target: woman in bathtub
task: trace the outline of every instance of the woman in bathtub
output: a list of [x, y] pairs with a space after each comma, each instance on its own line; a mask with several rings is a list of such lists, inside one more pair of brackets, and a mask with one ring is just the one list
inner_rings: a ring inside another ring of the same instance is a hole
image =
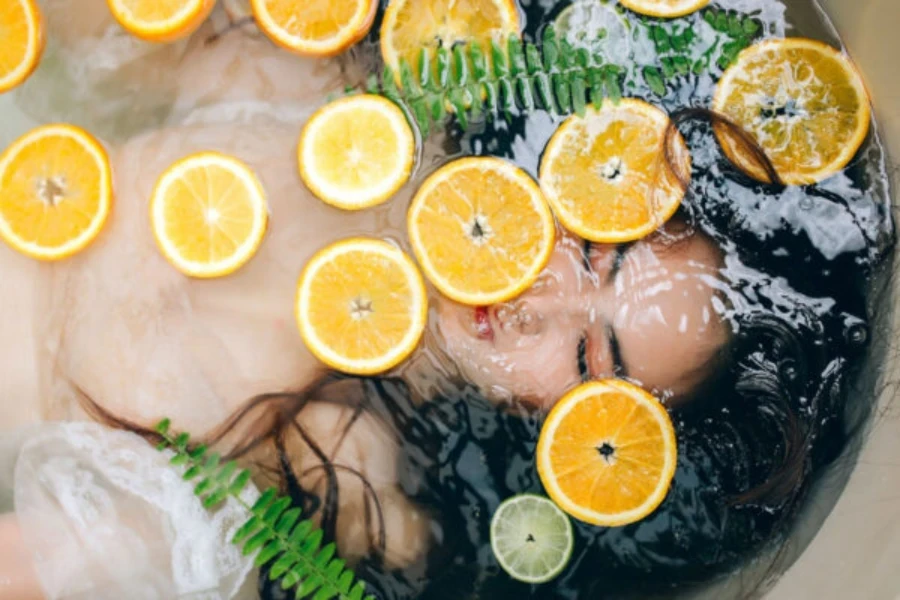
[[[249, 27], [230, 27], [220, 13], [181, 48], [141, 56], [110, 72], [125, 78], [147, 72], [168, 73], [169, 99], [159, 126], [110, 143], [116, 190], [116, 207], [101, 237], [87, 251], [59, 265], [34, 265], [0, 247], [0, 267], [15, 278], [6, 287], [1, 357], [22, 368], [0, 389], [25, 420], [77, 422], [17, 428], [0, 442], [0, 529], [0, 598], [108, 598], [255, 597], [249, 563], [227, 544], [227, 534], [241, 519], [235, 504], [208, 516], [150, 445], [122, 429], [142, 430], [169, 416], [176, 427], [219, 442], [256, 466], [257, 484], [278, 483], [320, 521], [342, 556], [372, 576], [374, 589], [389, 598], [430, 594], [441, 554], [468, 542], [454, 539], [454, 527], [470, 518], [442, 487], [469, 477], [464, 468], [435, 463], [427, 448], [474, 444], [470, 435], [447, 436], [440, 407], [475, 411], [502, 424], [502, 448], [522, 447], [537, 430], [520, 427], [582, 380], [625, 376], [664, 398], [676, 415], [685, 459], [669, 500], [643, 524], [646, 554], [610, 542], [626, 534], [616, 531], [589, 545], [624, 571], [660, 573], [704, 545], [718, 545], [722, 552], [697, 559], [698, 572], [728, 567], [776, 529], [771, 523], [737, 541], [732, 530], [744, 505], [771, 503], [779, 517], [789, 517], [805, 488], [813, 454], [806, 444], [828, 414], [809, 414], [801, 405], [820, 376], [817, 364], [799, 374], [781, 369], [785, 363], [807, 364], [805, 338], [814, 339], [815, 326], [742, 312], [743, 300], [725, 266], [729, 232], [714, 231], [720, 244], [680, 215], [651, 238], [625, 245], [593, 245], [560, 230], [552, 260], [537, 284], [513, 302], [486, 308], [490, 337], [475, 310], [434, 295], [432, 324], [422, 348], [405, 364], [385, 378], [357, 379], [331, 373], [304, 348], [291, 314], [297, 275], [314, 252], [332, 241], [362, 233], [399, 236], [412, 189], [407, 187], [382, 210], [345, 213], [320, 203], [302, 186], [293, 160], [299, 129], [328, 93], [359, 80], [364, 69], [351, 59], [304, 60], [277, 50]], [[243, 269], [225, 280], [199, 281], [182, 277], [158, 253], [147, 221], [146, 204], [156, 179], [171, 163], [192, 152], [211, 149], [235, 155], [254, 168], [268, 191], [271, 225], [259, 254]], [[677, 543], [663, 538], [659, 523], [703, 513], [714, 525]], [[92, 33], [111, 27], [100, 0], [78, 8]], [[685, 499], [705, 485], [719, 490], [691, 506]], [[430, 166], [442, 150], [429, 144], [422, 163]], [[715, 413], [706, 439], [695, 428]], [[792, 308], [807, 314], [804, 297], [796, 295]], [[393, 570], [402, 584], [380, 581]], [[94, 39], [75, 36], [73, 46]], [[726, 388], [729, 395], [706, 400]]]

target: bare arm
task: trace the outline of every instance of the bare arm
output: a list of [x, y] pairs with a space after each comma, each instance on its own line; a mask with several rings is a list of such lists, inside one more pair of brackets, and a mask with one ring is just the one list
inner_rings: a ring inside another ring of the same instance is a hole
[[[356, 415], [351, 407], [322, 402], [309, 404], [299, 415], [298, 422], [310, 440], [330, 459], [338, 483], [339, 497], [336, 530], [338, 549], [344, 559], [351, 561], [379, 552], [382, 531], [385, 551], [384, 560], [389, 567], [403, 568], [419, 560], [427, 551], [430, 541], [430, 519], [426, 512], [409, 498], [400, 487], [397, 465], [399, 446], [395, 433], [377, 417], [366, 412]], [[324, 498], [327, 483], [321, 461], [298, 432], [291, 453], [293, 466], [303, 488]]]
[[0, 600], [44, 600], [44, 596], [41, 590], [37, 577], [30, 559], [15, 515], [0, 515]]

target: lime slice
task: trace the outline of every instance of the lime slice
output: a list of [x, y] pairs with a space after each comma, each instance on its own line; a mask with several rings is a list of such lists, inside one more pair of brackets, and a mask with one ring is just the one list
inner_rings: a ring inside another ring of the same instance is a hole
[[576, 48], [585, 48], [595, 55], [599, 55], [609, 62], [620, 64], [630, 59], [633, 53], [632, 46], [631, 25], [619, 5], [611, 5], [609, 0], [577, 0], [562, 11], [554, 22], [554, 26], [560, 37], [565, 39]]
[[493, 516], [490, 529], [492, 550], [500, 565], [511, 577], [520, 581], [534, 584], [547, 582], [558, 576], [570, 560], [574, 542], [572, 526], [568, 517], [548, 498], [530, 494], [525, 494], [509, 498], [500, 505]]

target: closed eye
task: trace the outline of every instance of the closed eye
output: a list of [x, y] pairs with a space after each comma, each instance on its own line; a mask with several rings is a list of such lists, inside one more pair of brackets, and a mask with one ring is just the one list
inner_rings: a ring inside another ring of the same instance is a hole
[[591, 261], [591, 251], [594, 244], [589, 240], [584, 240], [583, 251], [583, 265], [585, 269], [589, 274], [593, 274], [594, 270]]
[[577, 351], [577, 360], [578, 370], [582, 383], [588, 382], [590, 379], [590, 374], [587, 359], [587, 337], [583, 334], [579, 341]]

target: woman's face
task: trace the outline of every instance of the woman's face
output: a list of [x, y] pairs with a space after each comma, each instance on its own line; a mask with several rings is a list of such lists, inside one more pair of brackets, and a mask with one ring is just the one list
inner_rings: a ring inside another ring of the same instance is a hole
[[465, 378], [481, 388], [488, 397], [497, 400], [515, 398], [544, 407], [551, 407], [566, 391], [585, 380], [617, 376], [630, 378], [646, 388], [683, 396], [703, 379], [728, 338], [728, 328], [721, 318], [722, 304], [716, 293], [722, 261], [721, 252], [707, 236], [699, 234], [669, 247], [651, 239], [620, 245], [586, 244], [583, 240], [564, 233], [559, 236], [551, 261], [535, 285], [515, 301], [482, 308], [465, 307], [443, 298], [438, 303], [438, 326], [448, 351]]

